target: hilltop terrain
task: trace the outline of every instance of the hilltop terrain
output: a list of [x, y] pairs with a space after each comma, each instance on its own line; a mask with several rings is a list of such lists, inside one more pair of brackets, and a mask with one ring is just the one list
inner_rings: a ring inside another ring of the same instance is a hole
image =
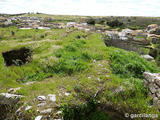
[[0, 16], [0, 87], [0, 119], [5, 120], [19, 120], [17, 119], [26, 120], [90, 120], [121, 120], [132, 119], [124, 115], [127, 113], [130, 114], [152, 114], [153, 116], [144, 119], [159, 119], [159, 82], [159, 61], [160, 27], [159, 18], [139, 17], [105, 17], [73, 16], [47, 15], [39, 13], [37, 14], [3, 15]]

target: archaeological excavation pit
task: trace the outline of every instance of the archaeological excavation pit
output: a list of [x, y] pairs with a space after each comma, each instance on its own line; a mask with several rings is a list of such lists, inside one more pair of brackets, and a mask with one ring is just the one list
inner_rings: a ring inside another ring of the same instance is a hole
[[17, 65], [15, 66], [20, 66], [27, 63], [31, 62], [32, 58], [32, 51], [28, 48], [23, 47], [23, 48], [18, 49], [16, 50], [12, 50], [5, 52], [2, 53], [3, 59], [4, 57], [4, 61], [6, 65], [6, 66]]

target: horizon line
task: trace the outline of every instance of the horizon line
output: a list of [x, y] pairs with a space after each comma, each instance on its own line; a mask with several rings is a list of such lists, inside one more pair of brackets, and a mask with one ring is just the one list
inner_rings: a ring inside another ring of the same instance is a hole
[[116, 17], [160, 17], [160, 16], [138, 16], [134, 15], [130, 16], [120, 15], [103, 15], [105, 16], [97, 15], [80, 15], [76, 14], [78, 15], [70, 14], [52, 14], [48, 13], [34, 12], [28, 12], [26, 13], [27, 12], [23, 13], [0, 13], [0, 15], [15, 15], [26, 14], [30, 14], [28, 13], [32, 14], [40, 14], [53, 15], [66, 16], [78, 16], [91, 17], [113, 17], [111, 16]]

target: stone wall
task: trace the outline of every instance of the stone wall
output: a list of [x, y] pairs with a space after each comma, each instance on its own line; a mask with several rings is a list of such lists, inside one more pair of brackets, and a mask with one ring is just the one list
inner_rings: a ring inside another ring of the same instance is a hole
[[153, 104], [157, 106], [158, 108], [160, 105], [160, 74], [156, 73], [152, 73], [146, 72], [144, 74], [144, 86], [148, 88], [149, 93], [153, 100]]

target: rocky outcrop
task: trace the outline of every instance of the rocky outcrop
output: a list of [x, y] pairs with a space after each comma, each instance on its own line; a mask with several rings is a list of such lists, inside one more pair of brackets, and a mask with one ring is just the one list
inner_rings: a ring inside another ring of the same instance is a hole
[[146, 72], [144, 74], [144, 81], [143, 79], [144, 83], [144, 86], [148, 88], [149, 93], [153, 100], [153, 104], [157, 107], [159, 107], [160, 105], [160, 74], [156, 73], [152, 73]]

